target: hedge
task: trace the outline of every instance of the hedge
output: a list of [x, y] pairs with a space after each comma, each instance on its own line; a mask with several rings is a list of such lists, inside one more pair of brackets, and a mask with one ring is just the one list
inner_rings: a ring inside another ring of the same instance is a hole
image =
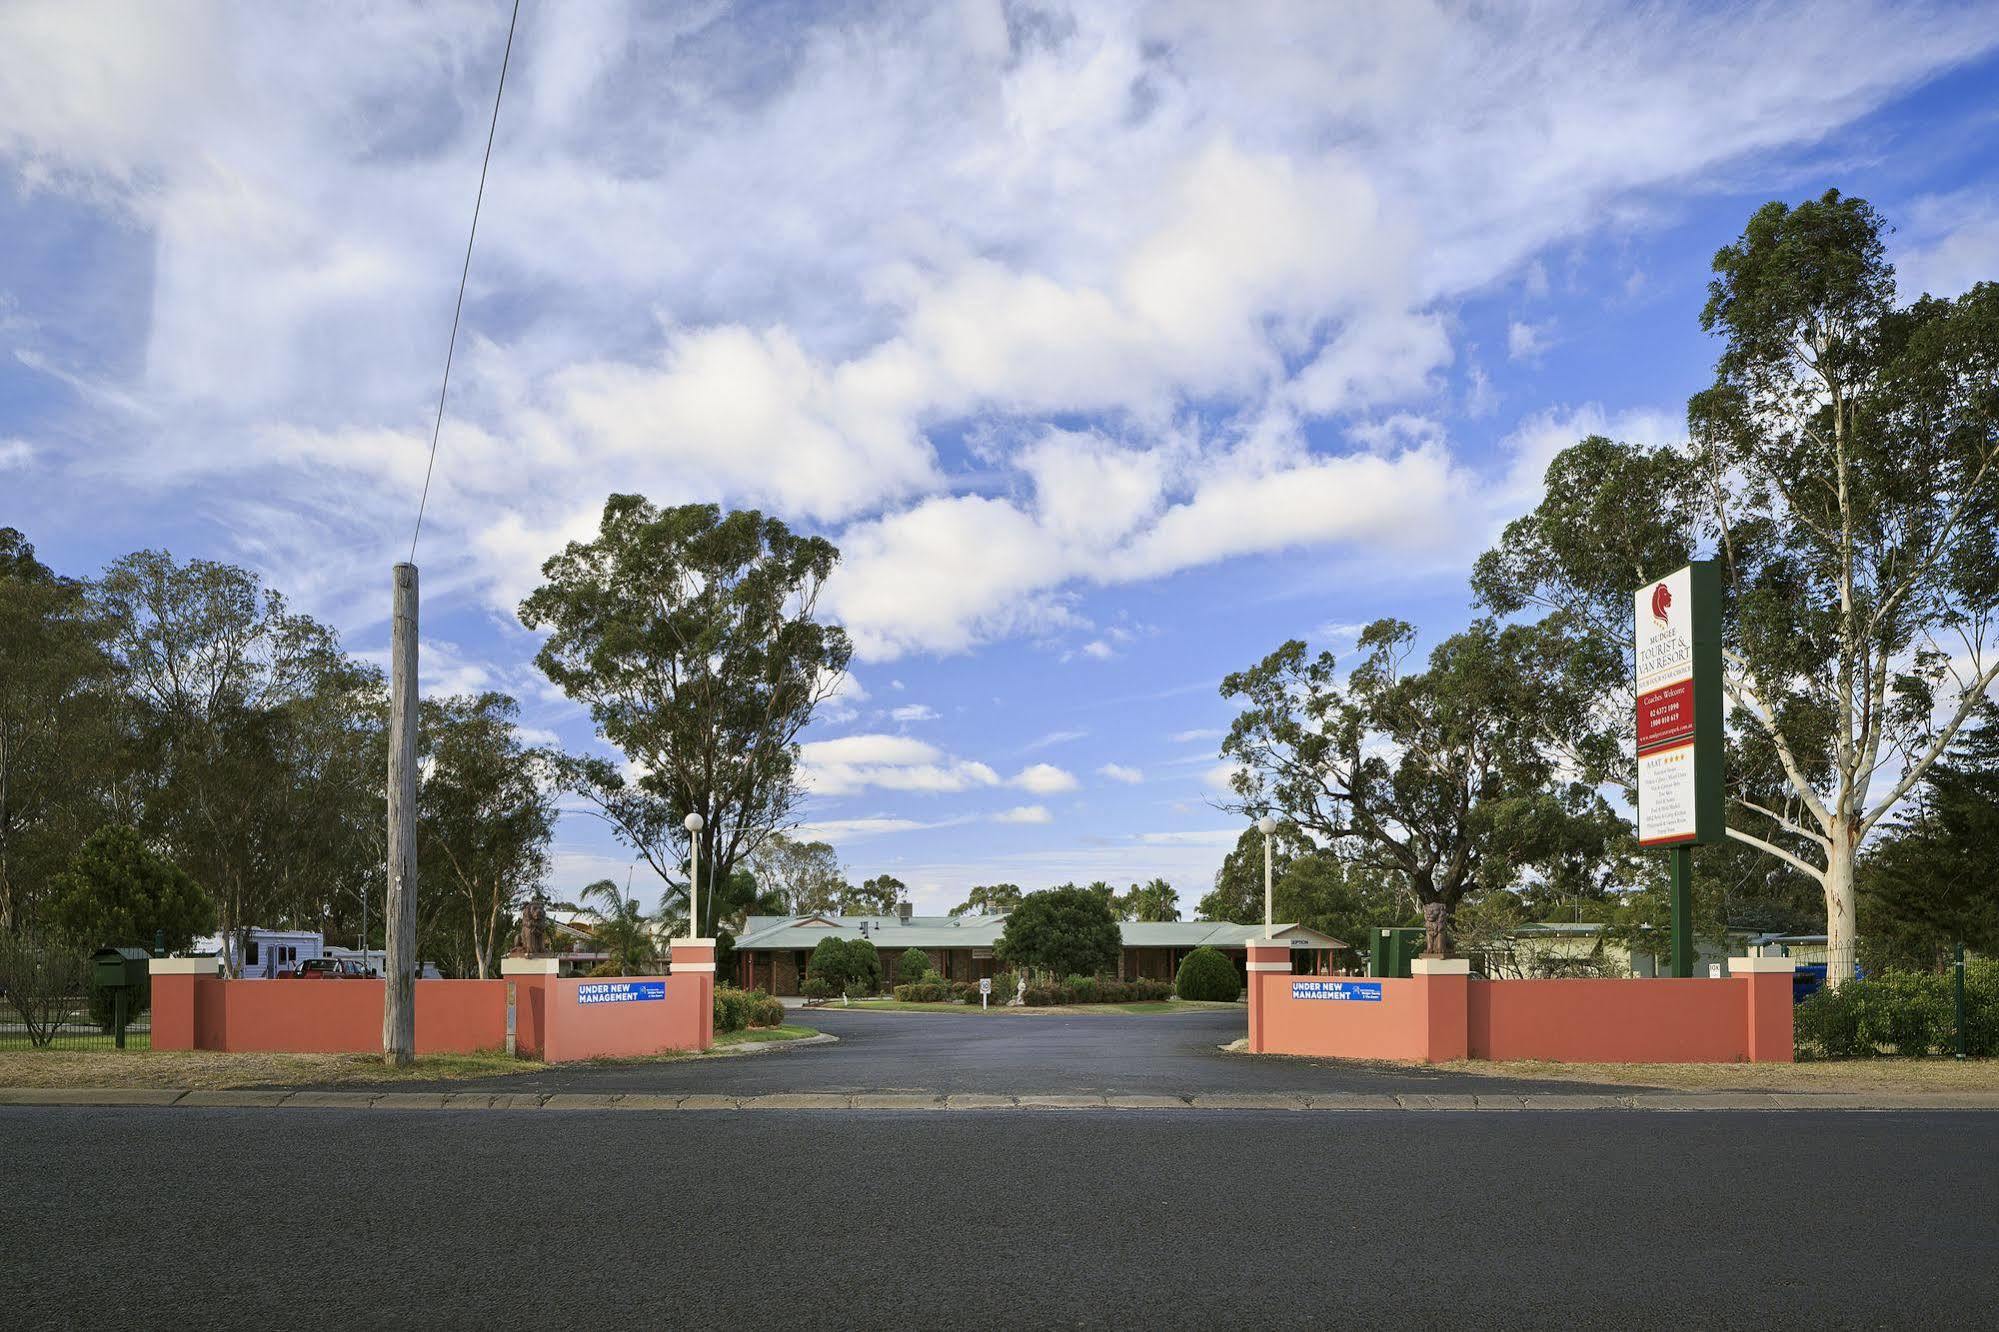
[[1233, 963], [1221, 952], [1211, 947], [1204, 946], [1195, 949], [1183, 959], [1176, 978], [1176, 990], [1182, 1000], [1234, 1002], [1241, 994], [1241, 984]]
[[769, 1028], [783, 1025], [785, 1017], [784, 1006], [779, 1000], [758, 988], [747, 995], [748, 1025], [752, 1027]]
[[[1956, 1050], [1954, 978], [1948, 974], [1897, 972], [1820, 989], [1794, 1009], [1794, 1039], [1799, 1056], [1831, 1059], [1872, 1057], [1887, 1054], [1907, 1056], [1954, 1054]], [[1999, 981], [1978, 978], [1968, 979], [1965, 991], [1967, 1056], [1999, 1056]]]
[[749, 1024], [750, 1010], [750, 997], [740, 990], [730, 987], [717, 987], [714, 993], [714, 1029], [717, 1034], [741, 1031]]

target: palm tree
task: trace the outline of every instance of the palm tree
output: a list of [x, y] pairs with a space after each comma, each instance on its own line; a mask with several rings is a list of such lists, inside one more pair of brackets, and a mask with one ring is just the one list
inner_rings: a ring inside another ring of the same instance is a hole
[[580, 893], [580, 902], [593, 918], [592, 932], [600, 951], [605, 951], [619, 975], [637, 974], [658, 959], [659, 951], [652, 923], [639, 909], [636, 899], [627, 897], [623, 889], [611, 879], [601, 879], [585, 887]]

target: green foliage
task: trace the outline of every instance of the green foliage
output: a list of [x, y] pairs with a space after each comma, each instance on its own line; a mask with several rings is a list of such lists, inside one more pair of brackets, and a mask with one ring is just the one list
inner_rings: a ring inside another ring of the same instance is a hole
[[782, 1002], [761, 989], [749, 991], [746, 998], [748, 1026], [758, 1028], [770, 1028], [784, 1025], [785, 1011]]
[[[799, 797], [797, 735], [844, 672], [852, 652], [845, 631], [816, 619], [817, 598], [839, 555], [823, 538], [799, 536], [774, 517], [695, 503], [662, 509], [633, 494], [609, 497], [595, 540], [571, 543], [542, 565], [543, 584], [520, 605], [524, 625], [549, 632], [536, 663], [568, 696], [588, 706], [599, 733], [644, 770], [634, 782], [608, 762], [576, 762], [567, 767], [570, 787], [594, 802], [624, 840], [685, 897], [685, 814], [698, 811], [706, 822], [698, 835], [701, 871], [721, 882], [791, 813]], [[712, 938], [718, 918], [711, 895], [704, 895], [697, 933]]]
[[1099, 1001], [1100, 990], [1096, 978], [1082, 975], [1070, 975], [1065, 982], [1065, 988], [1070, 997], [1070, 1002], [1083, 1003], [1094, 1003]]
[[902, 1002], [927, 1003], [944, 1003], [962, 997], [954, 994], [952, 985], [940, 977], [914, 983], [895, 985], [892, 990], [893, 997]]
[[933, 968], [929, 954], [921, 949], [911, 947], [903, 952], [896, 961], [893, 974], [897, 982], [908, 983], [923, 980]]
[[1137, 922], [1170, 922], [1179, 920], [1178, 895], [1169, 882], [1163, 879], [1155, 878], [1144, 885], [1132, 884], [1128, 890], [1114, 899], [1114, 907], [1122, 920]]
[[1227, 1002], [1234, 1002], [1241, 995], [1241, 985], [1234, 965], [1227, 956], [1218, 950], [1204, 946], [1193, 950], [1183, 958], [1176, 977], [1175, 989], [1180, 999]]
[[[1889, 1054], [1912, 1056], [1949, 1054], [1956, 1052], [1954, 978], [1946, 972], [1890, 972], [1818, 990], [1797, 1006], [1794, 1016], [1795, 1039], [1800, 1056], [1833, 1059], [1874, 1057]], [[1999, 977], [1987, 974], [1966, 980], [1967, 1054], [1978, 1057], [1999, 1056]]]
[[1057, 975], [1092, 974], [1116, 970], [1121, 947], [1121, 933], [1106, 895], [1070, 886], [1029, 894], [1007, 919], [994, 953], [1008, 967], [1034, 967]]
[[717, 1034], [741, 1031], [749, 1024], [751, 1010], [749, 996], [739, 989], [719, 986], [714, 990], [714, 1029]]
[[[621, 885], [610, 879], [601, 879], [585, 887], [580, 894], [581, 904], [592, 915], [591, 930], [596, 950], [609, 953], [608, 963], [616, 969], [612, 975], [639, 975], [658, 960], [660, 952], [652, 922], [646, 918], [635, 899], [627, 897]], [[718, 962], [717, 974], [726, 974]]]
[[1017, 885], [1009, 883], [978, 885], [970, 889], [964, 902], [950, 910], [949, 915], [956, 916], [971, 914], [1002, 914], [1019, 905], [1023, 896], [1022, 889]]
[[1999, 953], [1999, 894], [1992, 890], [1992, 851], [1999, 846], [1999, 721], [1989, 711], [1979, 726], [1965, 734], [1946, 761], [1931, 769], [1911, 812], [1892, 826], [1861, 866], [1859, 878], [1861, 928], [1877, 956], [1888, 954], [1905, 967], [1933, 967], [1945, 961], [1960, 941], [1980, 953]]
[[842, 993], [866, 995], [878, 992], [882, 982], [882, 968], [878, 952], [868, 940], [827, 938], [817, 944], [808, 962], [807, 977], [824, 979]]
[[632, 973], [614, 960], [607, 959], [594, 964], [589, 970], [587, 974], [591, 978], [624, 976]]
[[163, 933], [167, 950], [180, 953], [213, 927], [216, 906], [207, 893], [173, 862], [150, 848], [136, 830], [122, 825], [108, 825], [91, 834], [56, 881], [49, 916], [52, 927], [78, 949], [87, 952], [106, 945], [153, 946], [156, 933]]
[[1616, 826], [1597, 795], [1582, 784], [1560, 782], [1544, 731], [1588, 715], [1592, 701], [1564, 688], [1557, 642], [1537, 627], [1480, 621], [1436, 646], [1421, 672], [1406, 670], [1417, 632], [1405, 622], [1381, 619], [1361, 631], [1352, 668], [1343, 672], [1329, 651], [1311, 657], [1302, 641], [1289, 642], [1254, 667], [1225, 677], [1221, 692], [1246, 702], [1221, 750], [1239, 766], [1233, 785], [1244, 814], [1274, 809], [1301, 831], [1400, 881], [1418, 903], [1440, 903], [1450, 912], [1475, 888], [1509, 885], [1525, 872], [1576, 855], [1601, 855], [1606, 832]]
[[839, 885], [836, 907], [839, 914], [854, 915], [893, 915], [906, 894], [906, 885], [892, 876], [883, 874], [857, 885], [843, 883]]
[[757, 880], [760, 902], [770, 908], [769, 914], [798, 915], [833, 912], [846, 885], [835, 849], [825, 841], [797, 842], [781, 833], [773, 833], [753, 853], [750, 864]]
[[823, 1002], [837, 996], [842, 992], [840, 986], [830, 979], [823, 976], [809, 976], [800, 986], [800, 993], [804, 998]]

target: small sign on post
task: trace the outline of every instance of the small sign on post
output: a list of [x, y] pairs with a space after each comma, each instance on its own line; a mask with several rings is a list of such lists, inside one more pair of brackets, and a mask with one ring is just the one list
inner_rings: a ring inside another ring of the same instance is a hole
[[981, 998], [981, 1005], [982, 1011], [987, 1009], [990, 995], [992, 990], [992, 981], [990, 977], [981, 977], [979, 984], [979, 991]]

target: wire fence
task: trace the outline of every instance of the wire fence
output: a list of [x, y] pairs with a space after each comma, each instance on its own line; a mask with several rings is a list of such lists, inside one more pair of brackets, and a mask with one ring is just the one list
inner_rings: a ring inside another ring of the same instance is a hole
[[10, 992], [0, 996], [0, 1051], [25, 1050], [145, 1050], [150, 1048], [150, 1011], [128, 1000], [128, 1007], [139, 1007], [136, 1013], [122, 1010], [111, 991], [80, 990], [52, 995], [32, 995]]

